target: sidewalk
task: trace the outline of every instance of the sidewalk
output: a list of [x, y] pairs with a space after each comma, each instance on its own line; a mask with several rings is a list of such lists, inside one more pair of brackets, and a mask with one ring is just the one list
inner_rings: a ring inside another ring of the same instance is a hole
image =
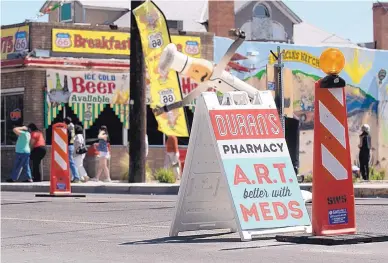
[[[116, 181], [109, 182], [111, 183], [94, 182], [80, 183], [71, 185], [72, 193], [77, 193], [88, 194], [92, 193], [99, 194], [136, 194], [149, 195], [153, 194], [158, 195], [177, 195], [179, 190], [179, 184], [151, 183], [133, 183], [133, 184]], [[388, 181], [381, 181], [379, 182], [371, 182], [354, 184], [355, 197], [373, 197], [388, 198]], [[44, 182], [34, 183], [0, 183], [1, 191], [22, 192], [49, 193], [49, 181]], [[301, 190], [312, 191], [312, 183], [302, 183], [300, 186]]]

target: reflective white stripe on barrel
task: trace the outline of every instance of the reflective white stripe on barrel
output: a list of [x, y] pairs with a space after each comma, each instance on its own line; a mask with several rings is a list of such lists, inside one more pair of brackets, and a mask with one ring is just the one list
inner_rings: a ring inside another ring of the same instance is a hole
[[[347, 147], [346, 142], [346, 134], [345, 127], [338, 119], [335, 115], [336, 113], [329, 110], [320, 99], [319, 104], [319, 120], [322, 125], [333, 135], [344, 149], [348, 148]], [[345, 180], [348, 178], [348, 174], [347, 170], [341, 163], [336, 155], [341, 154], [332, 152], [321, 142], [321, 150], [322, 164], [330, 173], [336, 180]], [[343, 107], [347, 107], [345, 103], [342, 89], [338, 88], [329, 89], [330, 92]]]
[[66, 139], [61, 136], [61, 134], [64, 135], [68, 132], [65, 128], [56, 128], [58, 129], [54, 129], [54, 141], [58, 147], [53, 147], [54, 155], [54, 160], [65, 172], [68, 168], [66, 160], [63, 159], [63, 156], [68, 156], [68, 149], [67, 144], [65, 140]]

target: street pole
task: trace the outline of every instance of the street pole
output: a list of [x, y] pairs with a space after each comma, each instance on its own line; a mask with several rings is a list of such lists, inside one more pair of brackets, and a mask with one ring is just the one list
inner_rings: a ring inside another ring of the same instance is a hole
[[284, 66], [283, 62], [282, 61], [282, 55], [280, 46], [278, 46], [277, 49], [277, 55], [276, 55], [271, 51], [273, 50], [270, 51], [277, 61], [278, 62], [274, 65], [275, 73], [275, 101], [277, 108], [283, 131], [284, 132], [285, 132], [285, 128], [284, 107], [284, 92], [283, 85], [282, 70]]
[[145, 169], [146, 157], [145, 153], [146, 117], [146, 91], [144, 77], [145, 76], [144, 72], [145, 68], [140, 36], [136, 21], [132, 11], [143, 3], [145, 1], [131, 1], [130, 11], [131, 9], [130, 61], [130, 100], [132, 105], [130, 112], [129, 150], [130, 161], [129, 178], [129, 183], [134, 183], [145, 182]]

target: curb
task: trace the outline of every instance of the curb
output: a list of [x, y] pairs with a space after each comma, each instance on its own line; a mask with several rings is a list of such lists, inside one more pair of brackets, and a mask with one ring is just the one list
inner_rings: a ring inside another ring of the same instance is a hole
[[[164, 185], [157, 184], [153, 185], [141, 184], [132, 184], [134, 185], [126, 184], [121, 185], [119, 184], [112, 184], [108, 185], [71, 185], [71, 192], [77, 194], [126, 194], [149, 195], [177, 195], [179, 190], [179, 185], [172, 185], [168, 184]], [[49, 185], [36, 185], [29, 183], [23, 184], [25, 183], [1, 183], [1, 191], [6, 192], [26, 192], [45, 193], [49, 193], [50, 189]]]
[[[379, 184], [381, 185], [373, 184], [368, 185], [362, 184], [360, 185], [354, 185], [354, 196], [357, 198], [388, 198], [388, 184]], [[300, 189], [312, 192], [312, 184], [310, 183], [306, 183], [304, 184], [300, 184]]]
[[[71, 185], [72, 193], [79, 194], [126, 194], [149, 195], [177, 195], [179, 191], [179, 184], [145, 184], [111, 183], [113, 184], [95, 185], [79, 185], [75, 184]], [[370, 184], [368, 185], [362, 184], [354, 186], [354, 193], [356, 198], [388, 198], [388, 184]], [[49, 193], [50, 188], [48, 183], [41, 183], [37, 184], [31, 183], [0, 183], [1, 191], [8, 192], [24, 192]], [[299, 185], [301, 190], [312, 191], [312, 185], [307, 183]]]

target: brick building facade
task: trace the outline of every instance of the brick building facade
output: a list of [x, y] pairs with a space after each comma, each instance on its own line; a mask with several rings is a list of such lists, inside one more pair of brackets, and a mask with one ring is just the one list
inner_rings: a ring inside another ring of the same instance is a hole
[[376, 49], [381, 49], [388, 50], [388, 2], [381, 2], [377, 3], [373, 3], [373, 30], [374, 40], [376, 44]]
[[[8, 28], [15, 28], [25, 26], [29, 26], [29, 54], [26, 58], [16, 57], [11, 57], [7, 59], [2, 58], [1, 87], [2, 96], [18, 94], [23, 97], [23, 104], [22, 117], [23, 123], [34, 122], [40, 129], [44, 130], [45, 114], [44, 107], [45, 97], [44, 93], [46, 85], [46, 70], [52, 67], [63, 70], [102, 71], [109, 73], [129, 71], [129, 56], [114, 56], [94, 54], [76, 54], [77, 58], [72, 54], [55, 54], [52, 50], [52, 29], [71, 29], [94, 31], [129, 32], [129, 28], [120, 28], [116, 30], [112, 30], [109, 26], [90, 26], [60, 23], [33, 23], [3, 26], [2, 31]], [[119, 179], [128, 168], [126, 165], [129, 159], [126, 145], [112, 145], [111, 172], [112, 179]], [[2, 181], [9, 176], [13, 165], [15, 147], [7, 143], [6, 139], [2, 139], [1, 156], [2, 168], [1, 166]], [[194, 33], [186, 32], [185, 36], [196, 36], [201, 38], [201, 57], [211, 60], [213, 59], [213, 34], [207, 33]], [[151, 168], [155, 169], [163, 166], [164, 154], [164, 149], [163, 145], [155, 146], [150, 143], [148, 162]], [[50, 159], [51, 157], [50, 146], [48, 146], [48, 151], [43, 162], [44, 180], [49, 180]], [[97, 65], [101, 61], [108, 61], [107, 58], [117, 62], [121, 68], [99, 66], [97, 70], [93, 65]], [[37, 50], [49, 51], [50, 56], [44, 59], [33, 53]], [[32, 53], [36, 61], [33, 64], [28, 58]], [[54, 65], [52, 61], [63, 61]], [[174, 35], [178, 35], [178, 32], [170, 32]], [[7, 133], [9, 134], [11, 130], [8, 126]], [[6, 131], [2, 127], [2, 133]], [[44, 66], [47, 61], [51, 62]], [[60, 67], [61, 63], [66, 66]], [[148, 116], [148, 118], [153, 118], [153, 116]], [[46, 61], [43, 63], [39, 60]]]

